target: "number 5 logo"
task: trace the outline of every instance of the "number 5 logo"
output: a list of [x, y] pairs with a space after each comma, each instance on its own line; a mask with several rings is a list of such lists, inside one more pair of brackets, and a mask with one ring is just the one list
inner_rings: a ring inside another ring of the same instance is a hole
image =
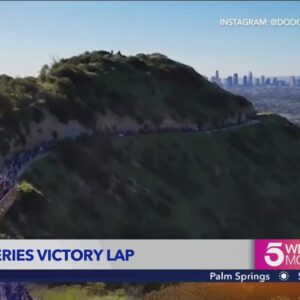
[[[282, 243], [268, 243], [266, 254], [270, 254], [269, 255], [265, 255], [265, 261], [269, 266], [273, 267], [277, 267], [281, 265], [283, 263], [284, 259], [284, 254], [282, 250], [280, 248], [282, 245]], [[271, 259], [271, 254], [273, 258], [275, 255], [276, 257], [276, 259]]]

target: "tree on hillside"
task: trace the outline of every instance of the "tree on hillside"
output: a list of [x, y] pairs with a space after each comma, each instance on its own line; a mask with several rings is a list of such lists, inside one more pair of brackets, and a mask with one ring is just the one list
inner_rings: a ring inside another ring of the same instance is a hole
[[39, 73], [39, 76], [42, 81], [46, 81], [45, 80], [47, 77], [49, 73], [50, 69], [48, 65], [46, 63], [41, 69]]

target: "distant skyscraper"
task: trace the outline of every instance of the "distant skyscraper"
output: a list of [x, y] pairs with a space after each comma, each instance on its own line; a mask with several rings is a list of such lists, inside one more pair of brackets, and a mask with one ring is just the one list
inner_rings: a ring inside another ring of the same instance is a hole
[[282, 87], [286, 86], [286, 82], [283, 80], [279, 80], [277, 85]]
[[291, 82], [290, 83], [291, 87], [295, 87], [297, 82], [296, 83], [296, 79], [293, 75], [293, 77], [291, 77]]
[[248, 86], [248, 82], [247, 77], [245, 74], [243, 77], [243, 85], [244, 87]]
[[251, 86], [253, 85], [253, 75], [251, 71], [249, 72], [248, 81], [248, 85]]
[[233, 86], [238, 86], [239, 84], [238, 73], [234, 73], [233, 78]]
[[264, 86], [265, 84], [265, 77], [263, 74], [261, 77], [261, 85]]
[[259, 86], [260, 84], [260, 79], [259, 78], [255, 78], [255, 86]]
[[278, 83], [277, 77], [274, 77], [272, 83], [274, 86], [278, 86], [279, 82]]
[[231, 88], [233, 85], [233, 80], [232, 76], [230, 76], [226, 78], [225, 83], [225, 87], [227, 88]]
[[216, 70], [215, 77], [215, 82], [219, 85], [221, 85], [221, 80], [219, 76], [219, 72], [220, 71]]

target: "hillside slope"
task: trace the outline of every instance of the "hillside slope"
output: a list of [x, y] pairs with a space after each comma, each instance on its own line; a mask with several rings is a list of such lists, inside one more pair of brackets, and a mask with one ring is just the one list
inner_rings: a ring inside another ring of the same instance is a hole
[[50, 67], [44, 66], [37, 78], [11, 78], [4, 75], [0, 77], [0, 154], [4, 156], [35, 145], [42, 141], [58, 137], [63, 138], [72, 130], [78, 133], [96, 130], [112, 131], [125, 126], [132, 128], [151, 126], [167, 126], [192, 125], [213, 127], [222, 125], [224, 122], [235, 123], [240, 120], [244, 121], [247, 117], [251, 117], [255, 113], [252, 105], [242, 97], [231, 94], [210, 83], [191, 68], [171, 60], [161, 54], [143, 55], [128, 57], [118, 54], [113, 54], [101, 51], [85, 54], [56, 62]]
[[44, 154], [20, 172], [19, 197], [7, 214], [0, 222], [0, 232], [3, 237], [46, 238], [225, 238], [296, 237], [300, 230], [300, 222], [297, 217], [299, 207], [300, 129], [283, 118], [274, 115], [256, 116], [252, 105], [246, 99], [229, 93], [210, 83], [191, 68], [158, 54], [129, 57], [98, 51], [62, 60], [42, 69], [39, 78], [12, 79], [5, 76], [0, 77], [0, 135], [2, 162], [9, 157], [15, 158], [16, 154], [40, 145], [44, 141], [55, 141], [53, 150]]
[[270, 237], [296, 237], [300, 229], [299, 210], [300, 129], [283, 119], [276, 116], [262, 117], [260, 123], [236, 129], [212, 133], [179, 133], [144, 135], [139, 137], [109, 138], [102, 136], [86, 138], [76, 142], [64, 142], [50, 155], [34, 164], [30, 171], [23, 175], [23, 179], [32, 184], [39, 192], [27, 189], [1, 223], [1, 231], [13, 237], [40, 238], [247, 238]]

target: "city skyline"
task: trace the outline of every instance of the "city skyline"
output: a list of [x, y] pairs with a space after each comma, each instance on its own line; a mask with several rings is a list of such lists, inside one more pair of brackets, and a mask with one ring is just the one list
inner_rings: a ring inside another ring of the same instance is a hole
[[0, 58], [0, 72], [13, 76], [37, 75], [42, 66], [51, 62], [51, 57], [67, 58], [82, 53], [95, 50], [120, 51], [126, 55], [160, 52], [175, 60], [191, 66], [203, 75], [213, 73], [217, 65], [224, 74], [229, 74], [233, 71], [246, 74], [251, 68], [254, 74], [264, 74], [268, 76], [298, 76], [300, 72], [300, 62], [298, 58], [300, 47], [300, 40], [296, 38], [299, 34], [300, 26], [290, 27], [224, 27], [219, 24], [220, 18], [299, 18], [300, 2], [269, 2], [265, 1], [249, 2], [238, 1], [232, 2], [212, 2], [208, 1], [194, 2], [152, 2], [148, 1], [130, 2], [49, 2], [0, 2], [0, 37], [1, 41]]
[[[282, 78], [287, 78], [296, 77], [296, 78], [300, 77], [300, 70], [298, 75], [285, 75], [283, 76], [275, 74], [276, 75], [265, 75], [263, 72], [262, 75], [254, 76], [252, 77], [255, 78], [260, 78], [262, 76], [273, 78], [273, 77]], [[223, 75], [222, 71], [220, 69], [216, 69], [215, 71], [219, 71], [219, 76], [221, 79], [225, 79], [229, 76], [234, 76], [232, 75], [237, 74], [240, 76], [241, 76], [241, 74], [238, 72], [236, 73], [233, 69], [233, 71]], [[255, 72], [249, 71], [242, 74], [243, 75], [248, 74], [250, 73], [248, 72], [252, 72], [253, 75], [254, 73]], [[209, 78], [213, 75], [201, 74]]]
[[210, 77], [206, 76], [205, 77], [212, 82], [217, 84], [220, 86], [228, 88], [241, 87], [263, 87], [267, 86], [284, 87], [300, 87], [300, 76], [267, 76], [263, 74], [261, 75], [255, 76], [252, 71], [249, 71], [248, 74], [241, 74], [240, 76], [238, 72], [233, 73], [229, 76], [225, 77], [220, 76], [220, 71], [216, 70], [214, 75]]

